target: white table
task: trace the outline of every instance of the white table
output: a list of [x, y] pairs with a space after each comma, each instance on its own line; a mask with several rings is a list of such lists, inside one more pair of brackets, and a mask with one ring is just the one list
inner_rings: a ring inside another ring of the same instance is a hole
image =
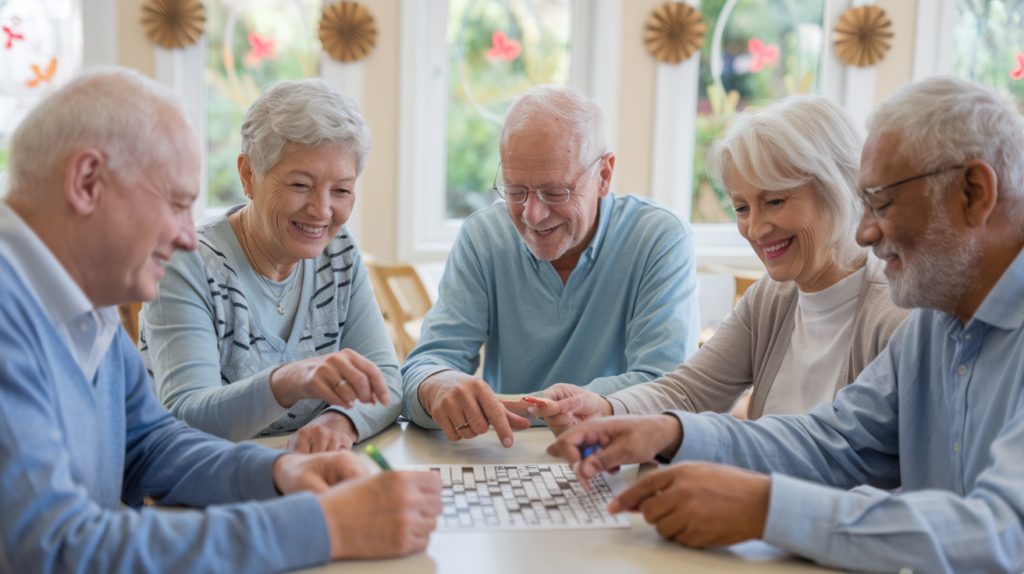
[[[725, 573], [834, 572], [790, 556], [764, 543], [753, 542], [720, 549], [700, 551], [685, 548], [662, 538], [639, 514], [631, 513], [632, 529], [514, 532], [434, 532], [426, 552], [398, 559], [338, 562], [305, 572], [332, 573], [358, 573], [519, 574], [554, 573], [621, 574], [662, 572]], [[534, 428], [516, 433], [513, 448], [504, 449], [493, 430], [475, 439], [452, 443], [439, 431], [427, 431], [408, 423], [393, 425], [370, 440], [393, 466], [424, 464], [509, 464], [565, 462], [547, 455], [545, 449], [554, 440], [547, 428]], [[284, 446], [287, 436], [257, 441], [271, 447]], [[635, 466], [624, 476], [630, 484], [636, 479], [637, 470]], [[365, 442], [356, 446], [358, 452], [365, 446]]]

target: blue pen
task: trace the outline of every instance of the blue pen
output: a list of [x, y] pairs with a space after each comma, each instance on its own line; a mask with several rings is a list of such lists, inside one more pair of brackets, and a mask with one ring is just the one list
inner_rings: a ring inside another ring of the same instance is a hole
[[593, 454], [600, 451], [601, 449], [600, 445], [593, 445], [588, 447], [582, 451], [582, 458], [584, 459]]

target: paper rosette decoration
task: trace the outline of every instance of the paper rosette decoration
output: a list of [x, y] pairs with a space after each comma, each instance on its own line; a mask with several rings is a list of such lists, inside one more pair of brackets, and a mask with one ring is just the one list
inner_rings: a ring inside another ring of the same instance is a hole
[[882, 59], [891, 46], [893, 34], [891, 20], [883, 9], [871, 5], [849, 9], [841, 15], [834, 29], [833, 40], [838, 56], [847, 64], [860, 67], [870, 66]]
[[648, 50], [656, 59], [668, 63], [676, 64], [687, 59], [704, 45], [704, 35], [707, 29], [702, 19], [702, 13], [687, 4], [679, 2], [666, 2], [652, 12], [646, 23], [644, 41]]
[[377, 31], [374, 20], [365, 7], [357, 2], [340, 1], [324, 7], [319, 34], [323, 48], [333, 59], [344, 62], [352, 62], [364, 58], [375, 45]]
[[200, 0], [146, 0], [142, 8], [142, 15], [141, 22], [148, 37], [157, 44], [165, 48], [173, 49], [192, 45], [198, 41], [203, 33], [205, 18], [205, 10]]

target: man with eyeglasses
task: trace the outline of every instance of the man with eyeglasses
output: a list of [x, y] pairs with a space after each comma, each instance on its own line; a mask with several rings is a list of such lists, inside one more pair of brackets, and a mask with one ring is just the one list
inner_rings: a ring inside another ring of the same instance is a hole
[[576, 473], [584, 479], [613, 466], [659, 457], [680, 463], [645, 477], [610, 504], [612, 512], [639, 508], [662, 535], [688, 546], [705, 547], [756, 538], [829, 566], [865, 572], [1023, 572], [1024, 563], [1024, 224], [1024, 122], [1011, 105], [989, 88], [950, 77], [939, 77], [906, 86], [878, 106], [869, 122], [870, 134], [863, 150], [860, 179], [867, 205], [856, 238], [885, 262], [891, 297], [898, 306], [916, 309], [891, 338], [887, 348], [835, 400], [804, 415], [766, 417], [752, 423], [718, 415], [673, 412], [647, 417], [612, 417], [585, 423], [566, 431], [548, 451], [576, 462], [583, 448], [596, 441], [605, 448], [581, 462]]
[[[641, 197], [608, 193], [616, 156], [606, 152], [601, 105], [568, 87], [540, 86], [525, 91], [512, 105], [503, 124], [500, 143], [501, 162], [494, 189], [504, 201], [467, 217], [449, 256], [436, 303], [424, 320], [419, 342], [402, 367], [405, 396], [404, 415], [424, 428], [442, 429], [449, 440], [471, 439], [494, 427], [504, 447], [512, 446], [512, 430], [530, 427], [531, 421], [506, 409], [496, 393], [516, 395], [537, 392], [556, 383], [572, 383], [604, 395], [663, 375], [696, 351], [699, 328], [691, 228], [671, 212]], [[483, 378], [474, 377], [485, 342]]]

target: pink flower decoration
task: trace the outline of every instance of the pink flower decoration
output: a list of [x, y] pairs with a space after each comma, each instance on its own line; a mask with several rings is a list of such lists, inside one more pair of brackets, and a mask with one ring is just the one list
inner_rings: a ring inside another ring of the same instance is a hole
[[7, 26], [3, 26], [2, 29], [7, 36], [5, 48], [9, 50], [13, 45], [13, 41], [16, 40], [24, 41], [24, 36], [20, 33], [15, 32], [11, 28]]
[[1024, 78], [1024, 53], [1017, 51], [1015, 56], [1017, 67], [1009, 72], [1010, 75], [1013, 80], [1018, 81]]
[[521, 51], [520, 44], [515, 40], [509, 39], [504, 32], [497, 31], [492, 34], [492, 47], [486, 54], [487, 58], [492, 60], [500, 58], [507, 62], [512, 62], [520, 55]]
[[273, 59], [276, 55], [276, 43], [275, 39], [268, 37], [264, 37], [255, 32], [250, 32], [247, 37], [251, 48], [250, 52], [244, 57], [244, 64], [248, 67], [254, 67], [260, 64], [264, 58]]
[[761, 39], [757, 38], [752, 38], [748, 43], [748, 48], [751, 54], [750, 71], [756, 73], [762, 70], [765, 66], [774, 67], [780, 52], [779, 47], [775, 45], [765, 45]]

